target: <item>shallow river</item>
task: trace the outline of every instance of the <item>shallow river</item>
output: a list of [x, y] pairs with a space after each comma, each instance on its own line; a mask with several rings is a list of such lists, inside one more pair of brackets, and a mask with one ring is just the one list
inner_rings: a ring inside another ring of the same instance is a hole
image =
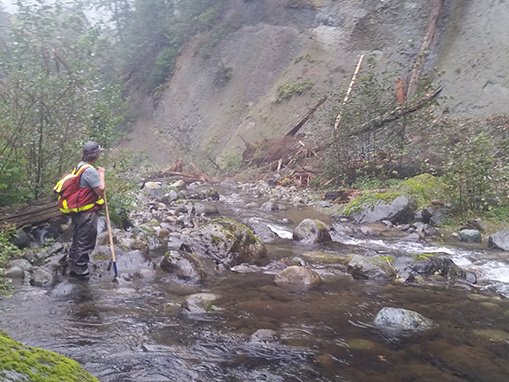
[[[102, 382], [217, 381], [385, 381], [389, 382], [410, 381], [509, 381], [509, 299], [509, 262], [504, 254], [477, 248], [430, 247], [377, 240], [346, 239], [324, 246], [304, 246], [282, 239], [267, 246], [270, 258], [284, 260], [316, 248], [339, 254], [380, 253], [395, 256], [400, 254], [437, 251], [448, 252], [457, 264], [479, 275], [479, 285], [452, 284], [442, 281], [433, 286], [411, 285], [396, 283], [382, 284], [354, 279], [340, 269], [323, 267], [322, 274], [330, 273], [321, 286], [307, 291], [288, 290], [274, 283], [274, 274], [258, 273], [240, 274], [225, 272], [204, 285], [189, 285], [161, 271], [154, 280], [113, 283], [109, 275], [86, 282], [66, 280], [50, 290], [19, 286], [12, 297], [0, 300], [0, 327], [15, 339], [28, 345], [45, 348], [73, 358]], [[372, 326], [373, 317], [384, 306], [415, 310], [434, 321], [432, 330], [406, 335], [379, 331]], [[243, 210], [241, 201], [230, 200], [219, 209], [224, 215], [242, 221], [258, 213], [261, 220], [277, 222], [284, 216], [295, 222], [288, 231], [307, 216], [326, 218], [309, 209], [289, 210], [277, 215]], [[208, 291], [221, 296], [215, 303], [215, 312], [192, 316], [180, 307], [185, 295]], [[259, 329], [272, 329], [277, 335], [272, 342], [258, 342], [250, 336]]]

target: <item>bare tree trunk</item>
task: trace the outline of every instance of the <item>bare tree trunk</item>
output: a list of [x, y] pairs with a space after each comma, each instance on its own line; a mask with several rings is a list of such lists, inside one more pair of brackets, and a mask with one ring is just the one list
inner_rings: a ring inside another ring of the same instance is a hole
[[327, 100], [326, 96], [323, 98], [310, 110], [308, 112], [290, 131], [285, 135], [287, 136], [295, 136], [297, 133], [312, 115], [318, 108], [320, 106]]
[[[360, 70], [364, 56], [364, 54], [360, 56], [360, 57], [357, 65], [351, 80], [351, 82], [348, 89], [342, 104], [343, 107], [347, 102], [352, 91], [354, 85], [356, 81], [357, 76]], [[342, 116], [342, 109], [341, 111], [338, 115], [335, 122], [334, 128], [336, 131], [340, 124]]]
[[437, 23], [443, 6], [444, 0], [433, 0], [431, 11], [429, 17], [424, 39], [422, 43], [412, 71], [409, 78], [407, 93], [407, 99], [411, 99], [415, 94], [417, 90], [417, 86], [423, 69], [427, 54], [427, 52], [434, 41]]

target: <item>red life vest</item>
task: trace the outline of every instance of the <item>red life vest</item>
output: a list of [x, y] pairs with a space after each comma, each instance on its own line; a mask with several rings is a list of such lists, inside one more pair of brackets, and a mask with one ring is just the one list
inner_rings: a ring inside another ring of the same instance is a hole
[[81, 188], [79, 186], [79, 181], [83, 172], [88, 168], [93, 168], [93, 166], [89, 164], [84, 164], [78, 169], [74, 169], [72, 173], [64, 175], [64, 177], [55, 185], [54, 190], [59, 196], [58, 201], [59, 206], [62, 213], [66, 214], [84, 212], [92, 212], [101, 209], [105, 200], [98, 196], [91, 187]]

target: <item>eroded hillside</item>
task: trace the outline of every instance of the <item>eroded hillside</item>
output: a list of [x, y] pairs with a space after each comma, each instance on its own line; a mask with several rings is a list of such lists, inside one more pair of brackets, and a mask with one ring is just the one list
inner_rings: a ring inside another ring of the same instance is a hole
[[[126, 148], [145, 149], [153, 161], [162, 166], [171, 164], [175, 158], [187, 152], [189, 157], [206, 169], [213, 166], [207, 156], [221, 165], [244, 150], [243, 140], [254, 141], [282, 136], [325, 94], [347, 87], [360, 54], [375, 56], [380, 67], [395, 66], [395, 62], [402, 63], [401, 78], [407, 77], [415, 60], [425, 31], [432, 1], [426, 0], [232, 0], [218, 25], [209, 33], [196, 36], [181, 53], [172, 78], [157, 99], [138, 96], [134, 106], [140, 113], [130, 141], [123, 143]], [[444, 86], [445, 105], [453, 117], [488, 116], [506, 113], [509, 90], [508, 68], [509, 4], [498, 0], [445, 0], [436, 31], [435, 41], [427, 55], [425, 72], [434, 66], [445, 74], [436, 82]], [[322, 106], [321, 111], [305, 125], [304, 133], [327, 135], [333, 130], [326, 116], [334, 101], [329, 100]]]

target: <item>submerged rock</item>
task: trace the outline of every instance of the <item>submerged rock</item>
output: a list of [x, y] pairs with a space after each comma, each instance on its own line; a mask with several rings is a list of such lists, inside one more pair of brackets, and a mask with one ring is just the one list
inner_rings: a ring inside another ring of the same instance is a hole
[[184, 309], [185, 309], [191, 313], [198, 314], [206, 313], [212, 310], [213, 306], [213, 302], [219, 298], [219, 296], [211, 293], [198, 293], [187, 297], [183, 305]]
[[306, 243], [321, 243], [328, 242], [332, 241], [331, 237], [329, 233], [330, 229], [326, 224], [318, 220], [314, 219], [305, 219], [294, 229], [293, 236], [294, 240]]
[[275, 278], [275, 282], [279, 284], [281, 283], [296, 284], [302, 285], [309, 286], [317, 285], [323, 281], [321, 277], [314, 271], [308, 268], [300, 266], [291, 266], [278, 273]]
[[383, 307], [377, 314], [374, 320], [374, 325], [382, 329], [397, 330], [409, 330], [416, 331], [429, 329], [432, 327], [433, 321], [414, 311], [403, 309], [387, 307]]

